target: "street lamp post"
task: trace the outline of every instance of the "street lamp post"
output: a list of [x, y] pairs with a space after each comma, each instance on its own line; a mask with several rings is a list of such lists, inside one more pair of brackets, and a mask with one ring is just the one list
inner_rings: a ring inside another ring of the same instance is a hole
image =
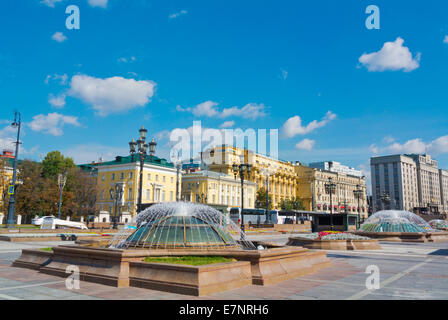
[[389, 194], [385, 191], [381, 194], [380, 199], [381, 201], [383, 206], [383, 210], [385, 210], [385, 204], [388, 203], [390, 204], [390, 198]]
[[275, 165], [274, 167], [269, 167], [272, 165], [268, 164], [268, 168], [264, 168], [260, 170], [263, 172], [261, 173], [266, 176], [266, 199], [265, 218], [265, 223], [269, 223], [269, 180], [271, 176], [275, 174], [276, 169]]
[[354, 196], [357, 198], [358, 202], [358, 230], [360, 226], [360, 199], [363, 195], [363, 190], [360, 185], [357, 185], [355, 190], [352, 192], [354, 192]]
[[113, 219], [113, 229], [117, 229], [117, 218], [119, 218], [119, 213], [118, 215], [119, 208], [119, 204], [123, 196], [123, 189], [121, 185], [117, 183], [115, 186], [115, 189], [111, 188], [110, 191], [110, 195], [111, 197], [114, 201], [115, 213]]
[[[171, 152], [170, 157], [176, 169], [176, 196], [175, 198], [177, 203], [180, 199], [180, 195], [179, 197], [180, 189], [179, 176], [182, 165], [182, 162], [180, 156], [180, 150], [174, 149]], [[151, 146], [151, 145], [152, 141], [150, 144], [150, 148]]]
[[311, 190], [310, 189], [311, 197], [311, 204], [310, 208], [313, 213], [314, 211], [314, 177], [309, 177], [308, 182], [309, 184], [310, 182], [310, 186]]
[[134, 139], [129, 143], [130, 148], [131, 160], [134, 161], [134, 155], [137, 153], [139, 156], [140, 167], [139, 182], [138, 202], [137, 207], [137, 212], [140, 212], [142, 209], [142, 203], [143, 181], [143, 172], [144, 164], [147, 156], [148, 146], [150, 151], [151, 159], [151, 163], [155, 151], [156, 143], [153, 138], [149, 145], [146, 142], [147, 128], [146, 130], [143, 125], [139, 131], [140, 135], [136, 143]]
[[333, 212], [332, 195], [336, 189], [336, 185], [337, 184], [333, 183], [333, 179], [331, 178], [332, 177], [328, 178], [328, 183], [325, 183], [325, 189], [328, 194], [329, 192], [330, 198], [330, 224], [331, 230], [332, 232], [334, 228], [333, 221]]
[[13, 123], [11, 127], [18, 128], [17, 135], [17, 139], [15, 143], [16, 145], [14, 160], [13, 171], [12, 186], [10, 186], [10, 192], [8, 211], [7, 223], [6, 224], [7, 228], [14, 228], [15, 204], [15, 193], [16, 189], [15, 182], [16, 184], [17, 164], [18, 159], [19, 145], [21, 144], [20, 140], [21, 120], [21, 115], [19, 112], [15, 112], [15, 118]]
[[58, 175], [58, 180], [59, 191], [59, 196], [58, 215], [58, 219], [61, 219], [61, 214], [62, 196], [62, 192], [64, 187], [65, 187], [67, 179], [67, 171], [62, 172], [64, 173]]
[[270, 222], [269, 221], [269, 181], [270, 175], [268, 174], [266, 178], [266, 209], [265, 213], [266, 217], [266, 223]]
[[249, 178], [251, 170], [251, 165], [247, 163], [243, 163], [244, 161], [242, 156], [241, 163], [239, 164], [233, 164], [233, 169], [235, 180], [238, 174], [239, 174], [241, 181], [241, 234], [241, 240], [244, 240], [244, 231], [245, 233], [244, 224], [244, 181], [245, 177]]

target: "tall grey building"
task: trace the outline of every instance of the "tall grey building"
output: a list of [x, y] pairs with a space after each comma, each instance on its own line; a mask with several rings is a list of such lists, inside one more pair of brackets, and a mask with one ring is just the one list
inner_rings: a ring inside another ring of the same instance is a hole
[[322, 162], [315, 162], [311, 163], [308, 165], [309, 167], [327, 171], [340, 173], [344, 173], [348, 175], [359, 177], [363, 177], [364, 176], [363, 172], [354, 168], [343, 165], [341, 163], [334, 161], [324, 161]]
[[[372, 196], [372, 208], [374, 212], [384, 209], [394, 208], [404, 210], [413, 211], [414, 207], [418, 206], [418, 195], [417, 172], [417, 167], [415, 161], [410, 157], [403, 155], [389, 155], [391, 156], [372, 157], [370, 162], [371, 166]], [[385, 194], [389, 195], [390, 201], [389, 205], [383, 203], [381, 197]]]
[[443, 209], [444, 213], [448, 213], [448, 172], [447, 170], [439, 169], [440, 185], [441, 200]]
[[[444, 170], [439, 170], [437, 161], [433, 159], [427, 154], [422, 155], [414, 154], [408, 155], [391, 155], [371, 158], [372, 192], [373, 210], [377, 211], [382, 209], [395, 208], [402, 210], [415, 211], [425, 213], [446, 213], [448, 210], [448, 172]], [[381, 200], [384, 195], [388, 195], [390, 199], [390, 203], [388, 204]]]
[[430, 155], [419, 155], [413, 154], [409, 156], [412, 157], [416, 163], [417, 167], [418, 190], [419, 200], [419, 206], [423, 208], [425, 207], [429, 208], [433, 211], [442, 211], [441, 204], [440, 180], [439, 173], [438, 164], [436, 160], [432, 159]]

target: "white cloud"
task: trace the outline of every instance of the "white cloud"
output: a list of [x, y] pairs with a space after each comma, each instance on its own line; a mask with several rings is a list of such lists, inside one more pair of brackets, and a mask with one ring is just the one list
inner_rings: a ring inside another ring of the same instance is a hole
[[229, 108], [225, 108], [220, 112], [217, 107], [219, 103], [209, 100], [208, 100], [192, 108], [182, 108], [179, 104], [176, 108], [177, 111], [184, 112], [190, 112], [194, 115], [198, 117], [203, 116], [210, 117], [225, 118], [233, 116], [254, 120], [267, 114], [264, 112], [265, 108], [264, 104], [249, 103], [244, 106], [245, 107], [239, 108], [236, 106]]
[[435, 155], [443, 153], [448, 153], [448, 135], [446, 135], [438, 138], [429, 143], [427, 147], [428, 152]]
[[378, 154], [379, 153], [379, 149], [375, 144], [371, 144], [369, 147], [369, 151], [374, 154]]
[[52, 79], [59, 82], [59, 84], [64, 85], [67, 83], [68, 77], [65, 73], [61, 75], [57, 74], [51, 75], [47, 75], [45, 80], [44, 81], [47, 85]]
[[206, 101], [204, 102], [199, 104], [195, 107], [191, 109], [191, 111], [194, 115], [198, 117], [202, 116], [213, 117], [219, 114], [215, 107], [219, 104], [218, 103], [211, 101]]
[[177, 18], [182, 15], [185, 15], [189, 12], [186, 10], [182, 10], [180, 11], [169, 15], [169, 19], [173, 19]]
[[52, 35], [52, 39], [58, 42], [62, 42], [66, 40], [68, 38], [61, 32], [56, 32]]
[[371, 53], [369, 54], [365, 53], [359, 58], [359, 62], [365, 66], [366, 66], [369, 71], [383, 71], [390, 70], [394, 71], [401, 70], [408, 72], [415, 70], [419, 67], [420, 53], [416, 54], [415, 58], [413, 58], [412, 54], [408, 48], [403, 46], [404, 40], [399, 37], [393, 42], [386, 42], [380, 51]]
[[102, 79], [84, 75], [74, 75], [71, 80], [69, 95], [80, 99], [87, 104], [91, 104], [100, 116], [105, 116], [109, 114], [123, 112], [138, 107], [142, 107], [148, 103], [154, 94], [156, 84], [152, 81], [137, 81], [133, 79], [126, 79], [122, 77], [114, 77]]
[[90, 163], [93, 161], [97, 162], [101, 157], [105, 161], [114, 160], [116, 156], [121, 155], [123, 156], [128, 155], [129, 151], [126, 147], [114, 147], [106, 146], [99, 144], [91, 143], [93, 144], [88, 144], [76, 145], [61, 151], [65, 155], [72, 158], [76, 164], [81, 164]]
[[66, 96], [65, 94], [61, 94], [57, 96], [55, 96], [52, 94], [49, 95], [49, 99], [48, 101], [50, 104], [51, 105], [56, 108], [62, 108], [66, 105], [66, 101], [65, 100]]
[[107, 8], [108, 2], [108, 0], [88, 0], [88, 4], [93, 7], [98, 7]]
[[55, 7], [55, 3], [62, 2], [62, 0], [43, 0], [39, 2], [48, 6], [49, 7], [55, 8], [53, 7]]
[[133, 56], [129, 57], [131, 58], [121, 57], [118, 59], [118, 62], [125, 63], [130, 63], [136, 61], [136, 58]]
[[[1, 150], [6, 149], [13, 149], [15, 146], [14, 142], [16, 141], [17, 129], [14, 128], [10, 125], [8, 125], [0, 129], [0, 148]], [[9, 124], [12, 122], [8, 121], [9, 122], [4, 122]]]
[[448, 44], [448, 35], [446, 35], [443, 42], [447, 44]]
[[42, 114], [34, 116], [32, 121], [27, 125], [34, 131], [41, 132], [52, 135], [57, 136], [61, 136], [63, 133], [62, 129], [65, 124], [76, 126], [80, 126], [80, 124], [77, 117], [73, 116], [67, 116], [57, 113], [50, 113], [47, 115]]
[[264, 104], [249, 103], [244, 106], [245, 107], [239, 108], [235, 106], [230, 108], [224, 108], [220, 116], [221, 117], [223, 118], [231, 116], [235, 116], [242, 117], [242, 118], [254, 120], [260, 117], [262, 117], [266, 116], [266, 113], [264, 112], [265, 108]]
[[295, 146], [296, 149], [305, 150], [309, 151], [312, 150], [315, 144], [315, 140], [305, 139], [301, 140], [303, 141], [298, 142]]
[[279, 77], [283, 80], [286, 80], [288, 76], [288, 71], [282, 69], [281, 72], [281, 76]]
[[426, 146], [424, 142], [420, 139], [412, 139], [414, 140], [410, 140], [403, 144], [400, 144], [396, 142], [391, 145], [387, 147], [387, 150], [392, 153], [425, 153], [426, 151]]
[[336, 119], [336, 115], [330, 111], [328, 111], [321, 121], [314, 120], [307, 125], [303, 127], [301, 117], [297, 115], [288, 119], [281, 128], [281, 132], [283, 136], [289, 138], [293, 137], [297, 135], [302, 135], [307, 134], [315, 130], [328, 124], [332, 120]]
[[369, 163], [364, 163], [366, 164], [362, 164], [358, 165], [357, 169], [361, 171], [366, 178], [366, 182], [367, 192], [369, 194], [371, 194], [371, 168]]
[[231, 120], [232, 121], [226, 121], [220, 125], [220, 128], [230, 128], [234, 126], [235, 125], [235, 121]]
[[395, 142], [389, 145], [382, 148], [378, 147], [374, 144], [370, 146], [369, 151], [375, 154], [385, 153], [406, 154], [414, 153], [419, 154], [428, 153], [434, 155], [436, 155], [444, 153], [448, 153], [448, 134], [435, 139], [429, 142], [425, 142], [419, 138], [409, 140], [402, 144]]

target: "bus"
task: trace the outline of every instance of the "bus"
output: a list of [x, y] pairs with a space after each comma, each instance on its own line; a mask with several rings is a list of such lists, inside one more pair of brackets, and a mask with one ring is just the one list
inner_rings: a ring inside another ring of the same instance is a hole
[[[275, 210], [269, 210], [267, 220], [266, 217], [266, 213], [265, 209], [244, 209], [244, 223], [247, 224], [251, 223], [252, 224], [266, 224], [264, 223], [273, 224], [291, 224], [295, 223], [297, 224], [303, 221], [306, 221], [311, 219], [310, 217], [313, 212], [309, 211], [297, 211]], [[236, 207], [230, 209], [230, 213], [229, 214], [230, 220], [237, 224], [241, 224], [241, 209]]]
[[[245, 209], [243, 210], [244, 218], [244, 223], [247, 224], [258, 224], [273, 223], [270, 216], [271, 212], [268, 212], [268, 221], [266, 221], [266, 211], [263, 209]], [[230, 220], [234, 222], [236, 224], [241, 224], [241, 208], [234, 207], [236, 208], [231, 208], [229, 214]]]

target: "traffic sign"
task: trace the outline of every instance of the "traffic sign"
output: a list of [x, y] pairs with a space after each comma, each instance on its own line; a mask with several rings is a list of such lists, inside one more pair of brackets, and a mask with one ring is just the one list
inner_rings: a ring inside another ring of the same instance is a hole
[[14, 185], [9, 185], [8, 192], [9, 195], [13, 195], [14, 193]]

